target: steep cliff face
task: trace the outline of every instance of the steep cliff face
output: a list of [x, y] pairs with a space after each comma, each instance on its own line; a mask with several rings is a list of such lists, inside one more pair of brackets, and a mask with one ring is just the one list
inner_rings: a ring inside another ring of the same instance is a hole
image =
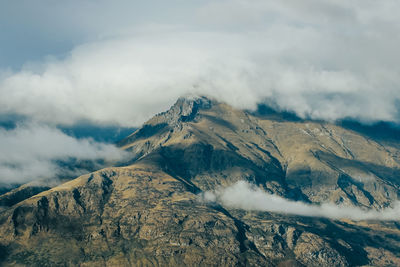
[[202, 98], [181, 99], [168, 111], [157, 115], [120, 143], [120, 147], [135, 154], [134, 160], [127, 165], [103, 169], [62, 184], [4, 208], [0, 215], [0, 262], [6, 266], [20, 265], [33, 266], [264, 266], [400, 266], [400, 228], [398, 222], [358, 222], [239, 210], [201, 202], [198, 196], [200, 192], [246, 180], [269, 192], [288, 198], [316, 203], [326, 202], [339, 203], [370, 209], [380, 209], [393, 204], [399, 197], [399, 152], [395, 147], [385, 146], [352, 131], [327, 123], [282, 120], [252, 115], [248, 112], [235, 109], [225, 104]]

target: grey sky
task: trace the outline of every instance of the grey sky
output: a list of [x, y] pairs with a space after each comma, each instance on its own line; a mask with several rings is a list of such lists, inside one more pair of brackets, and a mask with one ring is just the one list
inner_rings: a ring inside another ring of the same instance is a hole
[[99, 40], [108, 36], [119, 35], [133, 30], [141, 24], [175, 24], [179, 23], [186, 24], [182, 21], [190, 18], [190, 11], [199, 1], [136, 1], [120, 0], [116, 1], [98, 0], [75, 0], [65, 1], [43, 0], [33, 1], [25, 0], [7, 1], [0, 1], [0, 41], [1, 45], [0, 56], [0, 67], [5, 68], [10, 67], [17, 69], [28, 61], [41, 61], [47, 56], [63, 57], [75, 46], [85, 42]]

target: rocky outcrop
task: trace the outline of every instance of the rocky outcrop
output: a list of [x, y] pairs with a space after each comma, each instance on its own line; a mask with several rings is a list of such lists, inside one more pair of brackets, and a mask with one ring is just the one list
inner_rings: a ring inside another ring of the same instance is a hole
[[187, 122], [194, 121], [197, 115], [199, 115], [199, 109], [205, 110], [210, 109], [212, 105], [212, 101], [205, 97], [195, 97], [183, 98], [183, 97], [178, 99], [176, 103], [167, 111], [160, 114], [157, 116], [163, 117], [170, 126], [175, 127], [181, 122]]

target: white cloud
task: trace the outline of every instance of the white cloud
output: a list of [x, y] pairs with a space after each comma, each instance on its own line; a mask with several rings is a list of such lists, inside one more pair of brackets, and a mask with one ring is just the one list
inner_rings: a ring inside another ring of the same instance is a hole
[[372, 210], [367, 211], [354, 207], [339, 206], [331, 204], [325, 203], [321, 205], [309, 204], [293, 201], [274, 195], [268, 193], [244, 181], [239, 181], [233, 185], [225, 188], [220, 188], [213, 192], [209, 191], [203, 193], [199, 196], [201, 201], [210, 202], [216, 202], [228, 207], [233, 208], [248, 210], [275, 212], [303, 216], [322, 217], [333, 219], [341, 219], [345, 218], [353, 220], [400, 220], [400, 202], [396, 202], [393, 208], [387, 208], [380, 211]]
[[[165, 110], [180, 96], [190, 93], [207, 94], [241, 108], [251, 108], [267, 98], [276, 103], [280, 108], [295, 111], [299, 116], [332, 120], [348, 117], [352, 117], [365, 121], [383, 120], [400, 122], [398, 104], [400, 100], [400, 55], [397, 50], [400, 45], [400, 19], [396, 12], [400, 6], [398, 1], [390, 0], [378, 3], [372, 0], [362, 1], [320, 1], [312, 0], [271, 2], [235, 0], [179, 5], [178, 11], [162, 6], [166, 13], [157, 19], [159, 13], [141, 5], [124, 2], [118, 7], [125, 12], [116, 12], [114, 4], [111, 13], [120, 17], [112, 21], [112, 27], [106, 26], [102, 16], [93, 16], [85, 26], [85, 34], [96, 38], [87, 38], [96, 41], [76, 46], [63, 60], [49, 60], [35, 64], [29, 64], [19, 72], [0, 75], [0, 113], [16, 113], [26, 115], [36, 120], [53, 123], [71, 124], [83, 119], [102, 124], [115, 123], [126, 126], [138, 126], [155, 113]], [[134, 19], [129, 19], [129, 10], [134, 10], [136, 5], [143, 13]], [[111, 8], [102, 1], [97, 10], [100, 14]], [[60, 12], [63, 21], [70, 16]], [[97, 36], [109, 36], [105, 40]]]
[[70, 174], [79, 173], [85, 170], [79, 168], [71, 170], [70, 166], [62, 167], [54, 161], [61, 160], [67, 160], [71, 158], [79, 160], [99, 160], [114, 161], [123, 159], [127, 154], [112, 145], [95, 142], [90, 139], [76, 139], [63, 133], [59, 130], [48, 126], [33, 124], [28, 125], [23, 125], [11, 130], [5, 130], [0, 128], [0, 180], [3, 184], [12, 183], [20, 183], [45, 178], [54, 178], [58, 174]]

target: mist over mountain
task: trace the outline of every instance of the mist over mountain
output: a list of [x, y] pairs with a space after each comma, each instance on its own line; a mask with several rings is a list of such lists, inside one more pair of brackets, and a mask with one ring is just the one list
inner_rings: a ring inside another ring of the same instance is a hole
[[29, 123], [27, 124], [18, 124], [13, 128], [5, 129], [0, 127], [0, 145], [2, 149], [0, 156], [0, 183], [5, 185], [22, 184], [31, 181], [47, 179], [52, 178], [56, 179], [76, 176], [87, 172], [95, 170], [107, 165], [107, 162], [116, 162], [127, 156], [112, 144], [103, 143], [96, 141], [92, 138], [77, 138], [65, 134], [62, 130], [42, 124]]

